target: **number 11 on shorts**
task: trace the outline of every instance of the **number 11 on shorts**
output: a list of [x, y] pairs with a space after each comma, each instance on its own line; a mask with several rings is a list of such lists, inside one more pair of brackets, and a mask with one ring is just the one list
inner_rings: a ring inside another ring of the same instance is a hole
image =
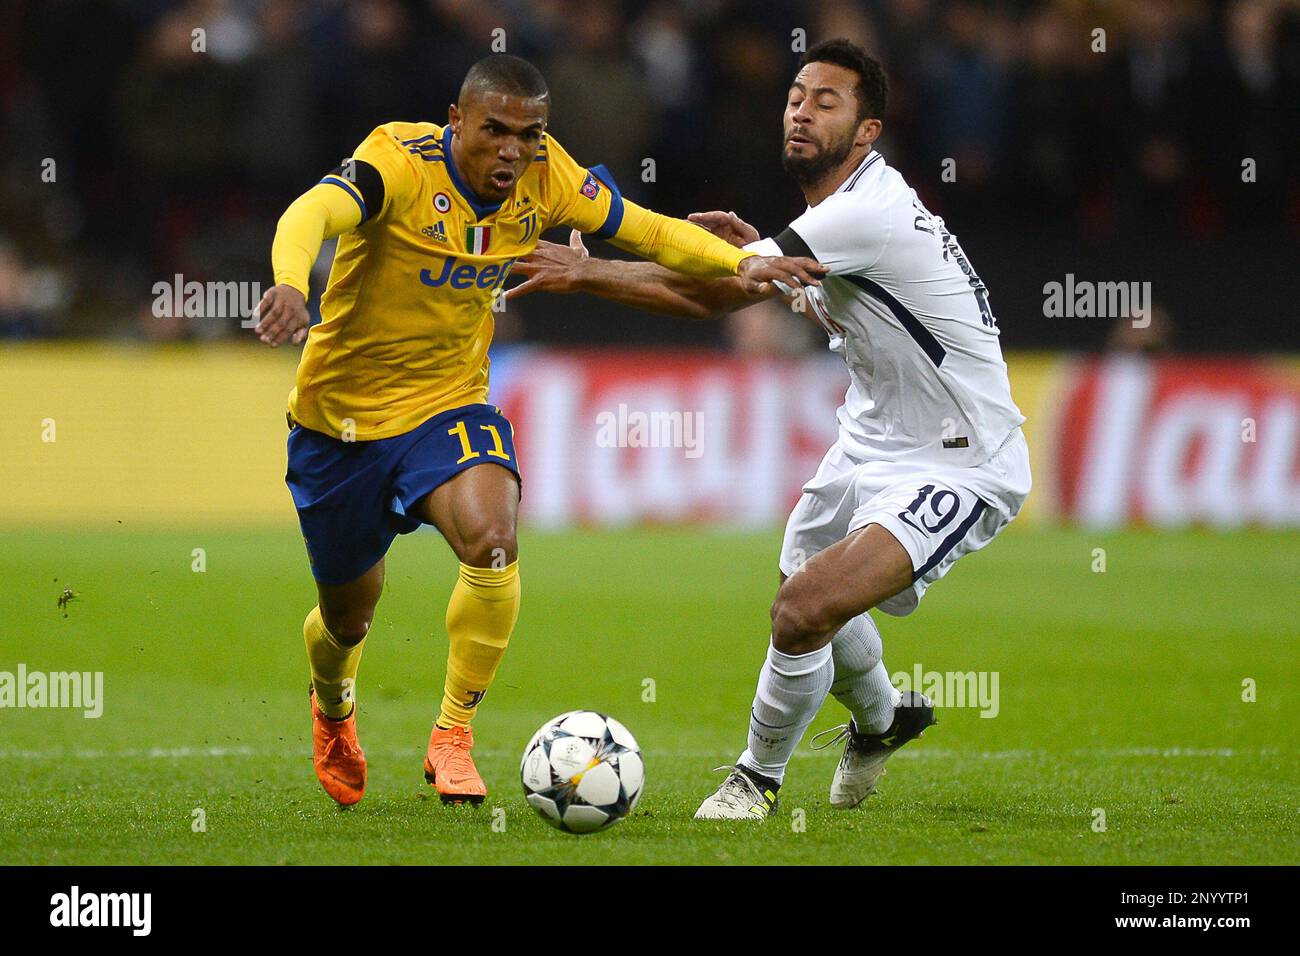
[[[456, 464], [462, 464], [467, 461], [480, 457], [480, 453], [473, 450], [470, 444], [467, 428], [464, 421], [458, 421], [447, 433], [458, 438], [460, 442], [462, 453]], [[486, 451], [487, 456], [509, 461], [510, 455], [505, 452], [501, 437], [495, 424], [483, 424], [478, 427], [483, 431], [487, 431], [491, 435], [493, 448]]]

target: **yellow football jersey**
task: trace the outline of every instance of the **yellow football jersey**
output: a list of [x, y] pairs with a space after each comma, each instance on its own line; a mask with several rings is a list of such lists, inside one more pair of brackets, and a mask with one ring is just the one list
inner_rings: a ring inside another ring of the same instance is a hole
[[613, 180], [600, 166], [590, 171], [578, 165], [553, 138], [545, 135], [530, 168], [501, 206], [484, 206], [462, 181], [452, 161], [450, 128], [433, 124], [394, 122], [376, 128], [353, 155], [378, 170], [383, 182], [382, 209], [366, 209], [362, 195], [341, 175], [324, 179], [350, 192], [361, 207], [362, 225], [341, 235], [321, 308], [323, 322], [311, 328], [289, 400], [290, 414], [303, 426], [335, 436], [349, 433], [359, 441], [400, 435], [449, 408], [486, 401], [489, 372], [488, 348], [493, 336], [493, 303], [515, 261], [533, 251], [542, 230], [561, 224], [607, 238], [617, 233], [625, 206]]

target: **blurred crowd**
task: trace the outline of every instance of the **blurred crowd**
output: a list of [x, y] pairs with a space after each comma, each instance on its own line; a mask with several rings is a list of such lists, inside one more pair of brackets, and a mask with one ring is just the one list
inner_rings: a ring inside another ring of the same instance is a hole
[[[1114, 243], [1193, 243], [1204, 249], [1248, 248], [1233, 237], [1260, 236], [1294, 250], [1300, 226], [1300, 3], [1295, 0], [829, 0], [797, 3], [772, 0], [187, 0], [16, 0], [0, 43], [0, 337], [102, 335], [172, 339], [234, 336], [239, 325], [152, 315], [152, 284], [173, 279], [269, 281], [269, 243], [279, 212], [378, 124], [395, 119], [443, 121], [466, 68], [498, 42], [539, 64], [553, 89], [552, 131], [581, 163], [608, 165], [627, 195], [672, 215], [713, 208], [735, 209], [765, 232], [780, 229], [803, 205], [779, 165], [781, 111], [800, 48], [837, 35], [855, 38], [883, 60], [893, 88], [880, 148], [970, 245], [974, 233], [998, 250], [1051, 237], [1065, 248], [1104, 249]], [[609, 325], [558, 321], [540, 301], [505, 329], [533, 340], [601, 339]], [[737, 345], [765, 351], [787, 340], [773, 321], [731, 324]]]

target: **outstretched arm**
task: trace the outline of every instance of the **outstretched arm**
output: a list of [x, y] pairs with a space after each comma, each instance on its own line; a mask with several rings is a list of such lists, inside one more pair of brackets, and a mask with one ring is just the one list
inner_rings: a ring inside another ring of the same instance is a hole
[[705, 279], [737, 277], [747, 292], [763, 295], [779, 282], [789, 287], [816, 285], [827, 270], [810, 257], [789, 257], [780, 252], [761, 254], [740, 247], [744, 243], [730, 243], [697, 220], [689, 222], [656, 213], [622, 197], [609, 172], [600, 165], [589, 169], [579, 166], [549, 133], [546, 138], [545, 187], [548, 214], [545, 228], [559, 224], [606, 239], [618, 247], [661, 266], [690, 277]]
[[[513, 270], [527, 280], [506, 293], [509, 300], [538, 290], [563, 294], [583, 292], [649, 311], [697, 319], [716, 318], [782, 294], [769, 282], [759, 291], [751, 291], [742, 280], [732, 277], [712, 279], [685, 275], [653, 263], [634, 263], [590, 258], [578, 230], [571, 232], [569, 247], [541, 241], [533, 255], [516, 264]], [[759, 240], [759, 232], [732, 212], [691, 213], [689, 221], [736, 248]]]
[[512, 272], [525, 277], [526, 281], [506, 292], [507, 300], [540, 291], [564, 294], [582, 292], [648, 311], [696, 319], [715, 318], [780, 294], [775, 288], [764, 294], [748, 293], [740, 277], [704, 278], [688, 276], [651, 262], [632, 262], [594, 258], [589, 255], [579, 232], [574, 229], [568, 246], [541, 241], [532, 255], [514, 265]]
[[611, 244], [689, 278], [704, 279], [738, 277], [742, 291], [763, 296], [773, 290], [775, 281], [790, 286], [815, 285], [828, 270], [811, 258], [760, 255], [728, 242], [697, 222], [688, 222], [659, 214], [621, 199], [622, 219], [616, 230], [608, 238]]

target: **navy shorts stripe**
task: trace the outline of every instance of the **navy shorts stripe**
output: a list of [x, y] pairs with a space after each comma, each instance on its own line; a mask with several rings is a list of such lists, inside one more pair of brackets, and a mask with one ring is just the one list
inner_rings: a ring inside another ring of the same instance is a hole
[[966, 535], [988, 507], [982, 499], [976, 499], [976, 503], [971, 512], [962, 522], [942, 543], [939, 547], [923, 565], [914, 572], [912, 580], [917, 581], [940, 563]]

